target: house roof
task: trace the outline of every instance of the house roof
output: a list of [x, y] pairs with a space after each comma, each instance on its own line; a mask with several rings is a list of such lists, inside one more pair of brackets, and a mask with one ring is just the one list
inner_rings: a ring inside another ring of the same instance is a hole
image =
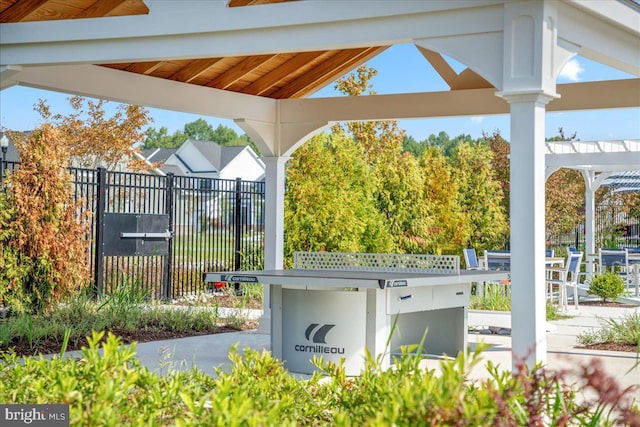
[[140, 151], [147, 161], [151, 162], [160, 163], [164, 163], [171, 155], [175, 154], [178, 148], [153, 148], [149, 149], [141, 149]]
[[160, 170], [165, 174], [171, 173], [177, 176], [181, 176], [185, 174], [184, 173], [183, 171], [179, 166], [175, 165], [165, 165], [160, 168]]
[[[247, 148], [247, 146], [223, 146], [211, 141], [203, 141], [190, 139], [186, 142], [190, 142], [193, 146], [197, 148], [200, 153], [219, 171], [221, 170], [241, 152]], [[183, 158], [180, 160], [184, 162]]]
[[[9, 141], [9, 145], [8, 145], [6, 154], [5, 155], [5, 161], [12, 162], [20, 162], [20, 156], [8, 132], [6, 135]], [[28, 136], [32, 131], [26, 131], [22, 133], [24, 137]], [[6, 134], [0, 131], [0, 138]]]

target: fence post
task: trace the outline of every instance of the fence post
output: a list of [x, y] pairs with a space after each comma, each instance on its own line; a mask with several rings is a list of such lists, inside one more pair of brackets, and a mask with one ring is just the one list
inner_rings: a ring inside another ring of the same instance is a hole
[[168, 249], [167, 254], [165, 257], [165, 262], [163, 286], [162, 291], [162, 299], [168, 300], [173, 293], [172, 279], [173, 243], [173, 228], [174, 190], [174, 174], [169, 172], [166, 176], [166, 192], [165, 203], [166, 201], [165, 212], [168, 214], [169, 222], [168, 226], [172, 236], [168, 238]]
[[96, 168], [98, 189], [97, 187], [95, 234], [95, 268], [94, 275], [95, 291], [97, 296], [101, 295], [103, 291], [104, 267], [103, 245], [104, 241], [104, 233], [103, 224], [106, 204], [107, 184], [106, 168]]
[[[236, 178], [235, 193], [234, 225], [235, 241], [235, 247], [234, 270], [239, 271], [241, 267], [241, 254], [242, 232], [241, 202], [242, 198], [242, 191], [241, 193], [242, 182], [242, 178]], [[235, 294], [240, 294], [240, 283], [234, 283]]]

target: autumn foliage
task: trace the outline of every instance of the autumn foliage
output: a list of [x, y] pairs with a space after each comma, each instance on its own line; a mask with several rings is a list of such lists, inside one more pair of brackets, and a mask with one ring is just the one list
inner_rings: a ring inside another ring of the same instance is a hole
[[68, 153], [61, 141], [61, 131], [50, 124], [44, 124], [23, 140], [19, 134], [11, 135], [21, 158], [21, 166], [3, 181], [5, 191], [0, 191], [0, 301], [15, 311], [41, 312], [50, 304], [75, 293], [87, 282], [89, 270], [86, 260], [86, 218], [78, 218], [78, 210], [71, 191], [72, 179], [67, 169], [69, 160]]
[[146, 139], [142, 128], [151, 121], [148, 110], [138, 105], [119, 105], [116, 112], [109, 116], [105, 110], [105, 104], [103, 100], [96, 101], [88, 100], [79, 96], [74, 96], [68, 99], [73, 112], [67, 115], [53, 114], [46, 102], [42, 100], [36, 105], [35, 109], [47, 123], [51, 123], [60, 131], [61, 137], [57, 143], [65, 146], [67, 151], [77, 166], [89, 168], [103, 167], [110, 170], [115, 170], [119, 164], [126, 165], [129, 170], [144, 170], [149, 169], [150, 165], [135, 157], [139, 151], [138, 147]]

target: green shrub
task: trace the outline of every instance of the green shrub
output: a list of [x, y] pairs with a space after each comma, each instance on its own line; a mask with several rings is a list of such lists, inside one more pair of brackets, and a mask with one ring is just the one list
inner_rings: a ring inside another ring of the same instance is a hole
[[605, 301], [610, 300], [615, 300], [624, 294], [626, 290], [623, 279], [617, 274], [613, 272], [607, 272], [603, 274], [595, 275], [592, 279], [587, 293], [591, 295], [596, 295], [600, 297]]
[[585, 331], [578, 335], [577, 340], [579, 344], [588, 345], [603, 343], [616, 343], [634, 345], [638, 346], [638, 351], [640, 354], [640, 312], [631, 312], [625, 314], [621, 320], [606, 318], [598, 318], [599, 322], [604, 326], [601, 329]]
[[0, 401], [6, 404], [52, 402], [70, 404], [70, 424], [74, 426], [168, 425], [185, 426], [433, 426], [523, 425], [586, 426], [639, 425], [640, 414], [631, 399], [637, 388], [621, 390], [614, 378], [607, 376], [598, 360], [569, 372], [550, 372], [539, 366], [530, 370], [521, 365], [515, 373], [500, 370], [489, 362], [487, 379], [469, 380], [469, 373], [480, 365], [480, 351], [441, 361], [438, 371], [423, 368], [408, 348], [396, 359], [394, 369], [383, 370], [370, 356], [360, 377], [347, 377], [342, 365], [315, 361], [320, 370], [307, 379], [298, 379], [268, 353], [245, 349], [242, 355], [233, 348], [229, 355], [231, 366], [217, 369], [213, 378], [194, 368], [187, 372], [170, 371], [165, 375], [156, 374], [140, 364], [135, 354], [135, 345], [126, 348], [111, 334], [99, 349], [103, 333], [94, 333], [79, 359], [59, 357], [19, 359], [10, 353], [0, 358]]
[[508, 285], [488, 283], [490, 284], [477, 284], [477, 286], [482, 286], [482, 291], [481, 295], [472, 295], [469, 308], [477, 310], [504, 311], [511, 311], [511, 297], [510, 288]]

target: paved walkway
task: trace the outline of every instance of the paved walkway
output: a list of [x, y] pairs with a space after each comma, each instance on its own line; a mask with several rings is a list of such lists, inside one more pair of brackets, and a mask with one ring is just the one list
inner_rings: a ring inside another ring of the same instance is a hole
[[[607, 371], [614, 376], [625, 386], [640, 384], [640, 366], [632, 369], [638, 362], [636, 353], [599, 351], [576, 348], [577, 344], [576, 338], [581, 332], [602, 327], [597, 317], [621, 318], [627, 313], [640, 310], [640, 307], [630, 308], [617, 308], [582, 306], [577, 312], [572, 308], [569, 313], [573, 318], [549, 322], [547, 330], [548, 366], [553, 369], [574, 368], [580, 364], [587, 363], [594, 357], [602, 360]], [[164, 373], [169, 369], [188, 369], [194, 366], [212, 375], [214, 367], [228, 367], [228, 351], [235, 343], [241, 351], [246, 347], [258, 350], [270, 350], [270, 335], [251, 331], [209, 335], [138, 344], [137, 349], [138, 356], [144, 365], [160, 373]], [[479, 342], [484, 342], [492, 346], [483, 353], [483, 358], [498, 364], [506, 370], [511, 370], [511, 335], [485, 334], [490, 329], [496, 332], [508, 333], [510, 326], [510, 313], [472, 312], [468, 315], [470, 328], [469, 341], [472, 346]], [[479, 378], [486, 375], [486, 370], [481, 366], [475, 368], [471, 375]], [[432, 359], [424, 361], [427, 366], [437, 367], [439, 361]]]
[[[623, 386], [640, 385], [640, 359], [636, 353], [593, 350], [578, 348], [577, 336], [584, 332], [596, 330], [602, 327], [601, 318], [619, 319], [634, 312], [640, 313], [640, 307], [619, 308], [591, 306], [583, 305], [577, 310], [570, 306], [568, 313], [572, 318], [547, 322], [547, 366], [552, 369], [558, 369], [575, 368], [587, 363], [596, 357], [602, 361], [607, 372], [615, 377]], [[510, 313], [502, 314], [471, 311], [469, 317], [470, 328], [474, 328], [480, 332], [486, 332], [490, 325], [495, 333], [489, 335], [482, 333], [469, 333], [469, 339], [470, 343], [484, 342], [491, 345], [490, 349], [486, 351], [485, 358], [510, 370], [511, 362], [511, 336], [498, 334], [510, 328]], [[473, 373], [481, 377], [483, 372], [477, 368]], [[640, 390], [638, 395], [640, 399]]]

